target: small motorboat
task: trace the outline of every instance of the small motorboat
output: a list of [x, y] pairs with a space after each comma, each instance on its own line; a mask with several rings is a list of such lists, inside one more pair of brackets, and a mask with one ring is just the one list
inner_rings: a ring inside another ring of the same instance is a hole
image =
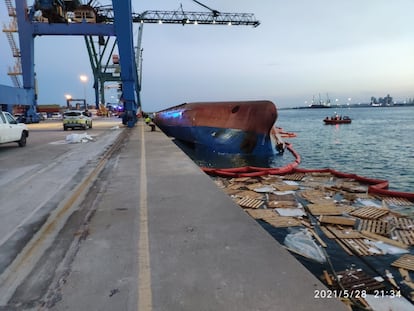
[[331, 117], [327, 117], [323, 120], [325, 124], [329, 124], [327, 125], [334, 124], [348, 124], [352, 122], [351, 118], [348, 116], [341, 116], [337, 114]]

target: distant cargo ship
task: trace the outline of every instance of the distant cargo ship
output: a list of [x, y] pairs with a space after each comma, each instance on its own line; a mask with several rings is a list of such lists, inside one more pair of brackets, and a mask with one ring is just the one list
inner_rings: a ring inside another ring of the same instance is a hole
[[308, 106], [311, 108], [331, 108], [330, 104], [331, 104], [328, 93], [326, 101], [324, 101], [321, 99], [321, 95], [319, 93], [319, 100], [320, 101], [316, 102], [314, 97], [313, 95], [312, 104]]
[[277, 109], [273, 102], [265, 100], [260, 101], [203, 102], [186, 103], [157, 112], [154, 117], [154, 121], [159, 128], [169, 136], [187, 142], [204, 147], [212, 151], [220, 153], [266, 155], [280, 152], [281, 145], [282, 143], [274, 127], [277, 117]]

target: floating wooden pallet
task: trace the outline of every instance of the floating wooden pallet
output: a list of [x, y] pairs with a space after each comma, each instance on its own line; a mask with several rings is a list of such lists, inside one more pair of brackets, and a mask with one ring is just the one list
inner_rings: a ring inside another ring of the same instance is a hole
[[404, 206], [410, 206], [414, 205], [414, 202], [412, 202], [405, 198], [391, 197], [382, 197], [381, 199], [386, 203], [391, 205]]
[[357, 231], [352, 229], [340, 229], [336, 227], [332, 226], [326, 226], [326, 229], [323, 225], [321, 228], [325, 228], [329, 233], [326, 234], [328, 238], [350, 239], [358, 239], [363, 238], [363, 235]]
[[252, 178], [248, 177], [240, 177], [236, 178], [233, 178], [229, 181], [232, 182], [237, 182], [246, 183]]
[[276, 182], [280, 182], [282, 179], [282, 177], [273, 175], [264, 175], [259, 177], [267, 184]]
[[329, 177], [329, 178], [334, 176], [329, 172], [313, 172], [308, 175], [312, 176], [314, 178], [318, 177], [322, 177], [324, 178]]
[[341, 225], [350, 226], [354, 226], [356, 219], [347, 217], [337, 216], [322, 215], [318, 218], [321, 223], [325, 223]]
[[368, 241], [364, 239], [340, 239], [342, 243], [346, 245], [347, 247], [351, 249], [360, 256], [381, 255], [383, 254], [382, 251], [376, 248], [372, 245], [366, 242]]
[[396, 228], [398, 229], [409, 230], [414, 230], [414, 219], [400, 217], [395, 217], [390, 220], [391, 225]]
[[361, 218], [368, 219], [376, 219], [380, 218], [389, 213], [388, 209], [379, 208], [370, 206], [366, 206], [358, 209], [350, 213], [350, 215]]
[[270, 209], [245, 209], [246, 212], [252, 217], [256, 219], [266, 219], [276, 217], [278, 217], [278, 215], [274, 210]]
[[296, 201], [294, 194], [279, 194], [269, 193], [268, 196], [269, 200], [280, 201]]
[[325, 193], [319, 190], [305, 190], [300, 192], [300, 196], [312, 203], [315, 203], [321, 201], [325, 201], [325, 199], [323, 199], [326, 195]]
[[396, 240], [403, 243], [407, 245], [414, 245], [414, 231], [412, 230], [395, 230], [391, 232], [391, 238], [394, 240]]
[[300, 181], [304, 178], [305, 174], [303, 173], [296, 173], [292, 174], [288, 174], [283, 176], [283, 179], [286, 180], [296, 181]]
[[241, 189], [245, 188], [245, 185], [241, 183], [231, 183], [225, 188], [229, 189], [233, 189], [231, 190], [237, 189]]
[[302, 223], [297, 218], [286, 216], [287, 217], [280, 216], [279, 217], [275, 217], [267, 219], [264, 219], [265, 221], [275, 227], [280, 227], [278, 228], [285, 227], [298, 226], [302, 226]]
[[331, 203], [325, 204], [308, 204], [307, 207], [311, 213], [311, 214], [316, 216], [323, 215], [340, 215], [343, 213], [342, 212], [339, 208], [338, 209], [332, 199]]
[[381, 220], [374, 220], [364, 219], [359, 222], [358, 228], [359, 232], [363, 230], [375, 233], [381, 235], [386, 236], [389, 234], [390, 230], [390, 226], [388, 222]]
[[409, 254], [405, 254], [392, 263], [390, 265], [398, 268], [402, 268], [407, 270], [414, 271], [414, 255]]
[[294, 191], [299, 189], [299, 185], [291, 185], [281, 182], [277, 182], [279, 183], [272, 183], [272, 185], [276, 190], [281, 191]]
[[249, 190], [253, 190], [257, 188], [260, 188], [266, 186], [262, 183], [253, 183], [251, 184], [247, 184], [246, 186]]
[[366, 193], [367, 191], [367, 187], [355, 182], [341, 182], [336, 184], [336, 187], [340, 190], [353, 193]]
[[352, 212], [357, 209], [353, 206], [344, 204], [339, 204], [341, 205], [336, 205], [338, 209], [343, 213], [341, 214], [348, 214]]
[[336, 279], [333, 275], [329, 275], [331, 284], [332, 282], [333, 289], [346, 289], [351, 291], [360, 290], [360, 291], [364, 290], [368, 293], [372, 293], [377, 290], [385, 288], [384, 284], [376, 280], [375, 278], [368, 275], [361, 270], [350, 269], [352, 270], [341, 271], [336, 273], [340, 281], [340, 285], [336, 280]]
[[273, 208], [294, 208], [298, 207], [298, 203], [295, 201], [269, 201], [267, 205], [268, 207]]
[[224, 188], [223, 190], [226, 194], [230, 196], [235, 195], [236, 195], [242, 191], [243, 190], [238, 189], [234, 189]]
[[242, 207], [247, 208], [259, 208], [263, 203], [263, 201], [261, 200], [256, 199], [252, 198], [241, 198], [236, 201], [236, 203]]
[[258, 199], [262, 199], [263, 198], [263, 194], [255, 192], [256, 191], [246, 190], [241, 190], [235, 194], [237, 197], [244, 198]]

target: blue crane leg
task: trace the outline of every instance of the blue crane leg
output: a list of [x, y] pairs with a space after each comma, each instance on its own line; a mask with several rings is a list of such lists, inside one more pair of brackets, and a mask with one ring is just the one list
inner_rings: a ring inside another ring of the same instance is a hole
[[31, 23], [26, 19], [26, 13], [27, 5], [26, 1], [16, 1], [16, 6], [17, 20], [19, 32], [19, 42], [20, 48], [22, 69], [23, 79], [23, 88], [27, 90], [31, 90], [33, 98], [32, 104], [36, 106], [36, 100], [34, 92], [35, 88], [34, 58], [34, 44], [33, 27]]
[[114, 14], [114, 21], [115, 33], [117, 37], [119, 53], [119, 60], [121, 68], [121, 76], [123, 93], [121, 98], [124, 103], [125, 112], [123, 120], [123, 123], [128, 125], [128, 127], [133, 127], [137, 120], [136, 114], [138, 107], [135, 88], [137, 79], [137, 72], [134, 52], [133, 37], [133, 22], [132, 17], [131, 0], [125, 1], [112, 1]]

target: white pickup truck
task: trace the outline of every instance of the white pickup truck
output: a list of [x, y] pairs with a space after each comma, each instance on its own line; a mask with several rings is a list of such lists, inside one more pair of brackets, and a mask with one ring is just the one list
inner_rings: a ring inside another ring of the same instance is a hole
[[26, 140], [29, 135], [28, 127], [23, 123], [18, 123], [14, 117], [8, 112], [0, 111], [0, 144], [13, 142], [17, 142], [20, 147], [24, 147], [26, 144]]

